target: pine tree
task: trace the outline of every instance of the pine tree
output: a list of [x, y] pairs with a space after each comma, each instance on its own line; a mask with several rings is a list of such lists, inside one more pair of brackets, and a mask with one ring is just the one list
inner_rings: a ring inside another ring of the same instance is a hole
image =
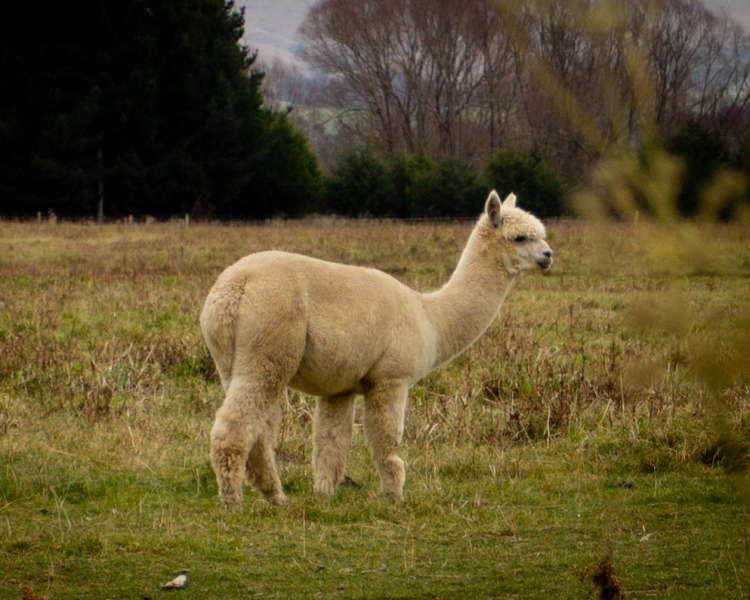
[[94, 215], [103, 192], [104, 210], [108, 216], [149, 213], [159, 216], [189, 212], [202, 215], [250, 216], [278, 212], [294, 214], [313, 204], [320, 185], [316, 159], [283, 115], [276, 115], [263, 107], [260, 86], [263, 75], [253, 70], [254, 57], [238, 43], [243, 34], [244, 13], [221, 0], [106, 0], [65, 3], [58, 0], [40, 0], [19, 13], [4, 3], [0, 13], [0, 214], [31, 214], [52, 209], [59, 214]]

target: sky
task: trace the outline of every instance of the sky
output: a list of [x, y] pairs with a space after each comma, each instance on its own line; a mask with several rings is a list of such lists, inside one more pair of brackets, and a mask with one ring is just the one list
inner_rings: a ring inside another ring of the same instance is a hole
[[314, 4], [315, 0], [236, 0], [236, 5], [245, 7], [245, 44], [252, 50], [258, 49], [260, 58], [266, 62], [271, 63], [275, 57], [290, 63], [295, 61], [294, 52], [299, 45], [300, 41], [296, 36], [297, 29], [304, 18], [309, 7]]
[[704, 5], [712, 11], [719, 11], [724, 10], [733, 18], [743, 26], [748, 33], [750, 33], [750, 0], [704, 0]]
[[[295, 61], [294, 53], [301, 41], [296, 36], [297, 28], [304, 18], [309, 7], [314, 4], [316, 0], [237, 0], [237, 6], [245, 6], [245, 44], [250, 48], [259, 50], [259, 56], [264, 62], [271, 63], [275, 57], [290, 63]], [[702, 0], [705, 6], [715, 12], [725, 11], [750, 33], [750, 0]]]

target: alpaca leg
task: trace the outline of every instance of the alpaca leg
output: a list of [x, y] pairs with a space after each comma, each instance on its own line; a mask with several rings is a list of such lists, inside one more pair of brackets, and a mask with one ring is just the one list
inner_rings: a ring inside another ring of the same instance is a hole
[[263, 386], [251, 380], [234, 377], [228, 386], [225, 402], [217, 412], [211, 435], [210, 454], [211, 462], [217, 478], [220, 499], [227, 508], [238, 506], [242, 500], [242, 484], [245, 473], [246, 463], [250, 452], [266, 426], [269, 410], [267, 393]]
[[279, 423], [281, 418], [281, 406], [277, 401], [270, 409], [263, 428], [255, 444], [249, 454], [246, 465], [246, 477], [249, 483], [253, 484], [259, 489], [270, 504], [277, 506], [284, 504], [286, 499], [276, 467], [275, 452], [277, 440]]
[[222, 388], [225, 394], [227, 393], [229, 386], [231, 382], [231, 371], [222, 367], [216, 360], [215, 362], [217, 366], [217, 371], [219, 375]]
[[380, 476], [382, 492], [401, 498], [405, 479], [404, 462], [395, 452], [402, 439], [408, 386], [399, 382], [386, 385], [377, 385], [368, 391], [365, 397], [365, 408], [364, 421], [365, 433], [371, 448], [373, 459]]
[[344, 476], [347, 453], [351, 443], [353, 428], [355, 401], [355, 394], [344, 394], [337, 396], [318, 399], [313, 424], [313, 453], [314, 489], [317, 494], [329, 497], [333, 495], [335, 488]]

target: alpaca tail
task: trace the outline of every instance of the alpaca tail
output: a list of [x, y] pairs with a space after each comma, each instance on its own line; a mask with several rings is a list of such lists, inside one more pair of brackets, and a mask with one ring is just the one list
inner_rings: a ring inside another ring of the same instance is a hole
[[204, 338], [218, 369], [223, 382], [227, 382], [231, 376], [231, 368], [234, 358], [236, 333], [239, 305], [244, 292], [245, 281], [218, 282], [208, 295], [201, 314], [200, 323]]

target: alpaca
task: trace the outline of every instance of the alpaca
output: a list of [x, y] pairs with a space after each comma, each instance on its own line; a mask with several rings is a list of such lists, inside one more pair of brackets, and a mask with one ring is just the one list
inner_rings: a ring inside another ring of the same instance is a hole
[[355, 396], [364, 395], [364, 429], [380, 479], [382, 492], [400, 499], [405, 481], [404, 461], [395, 453], [402, 438], [408, 387], [473, 344], [495, 318], [514, 279], [522, 270], [549, 269], [553, 258], [542, 222], [515, 206], [516, 197], [511, 193], [503, 203], [493, 190], [449, 281], [438, 291], [425, 294], [414, 291], [383, 272], [368, 268], [332, 263], [300, 255], [276, 251], [260, 252], [243, 258], [222, 273], [208, 295], [200, 319], [203, 334], [218, 370], [225, 395], [211, 432], [210, 459], [217, 478], [220, 499], [228, 509], [241, 504], [243, 478], [257, 487], [271, 504], [280, 505], [286, 500], [276, 468], [275, 447], [281, 412], [281, 397], [287, 386], [318, 397], [313, 423], [313, 468], [315, 493], [330, 497], [344, 476], [346, 456], [352, 438]]

